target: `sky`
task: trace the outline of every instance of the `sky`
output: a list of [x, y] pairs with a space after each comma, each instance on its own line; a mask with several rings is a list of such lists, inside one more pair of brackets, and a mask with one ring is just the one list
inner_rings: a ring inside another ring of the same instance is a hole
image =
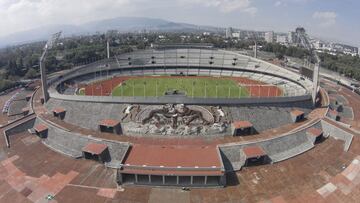
[[360, 13], [360, 0], [0, 0], [0, 37], [13, 33], [47, 25], [60, 24], [80, 24], [96, 20], [125, 16], [160, 18], [166, 20], [202, 25], [206, 25], [259, 30], [264, 31], [273, 30], [279, 32], [287, 32], [299, 26], [303, 26], [311, 35], [325, 39], [337, 41], [360, 47]]

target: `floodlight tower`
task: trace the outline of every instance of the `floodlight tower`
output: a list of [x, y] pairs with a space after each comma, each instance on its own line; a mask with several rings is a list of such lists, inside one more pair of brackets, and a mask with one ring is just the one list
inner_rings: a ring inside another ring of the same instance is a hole
[[46, 73], [45, 61], [48, 51], [52, 49], [56, 44], [57, 41], [61, 35], [61, 31], [57, 33], [53, 34], [47, 42], [44, 48], [43, 54], [41, 55], [40, 60], [40, 68], [41, 76], [42, 90], [44, 99], [44, 103], [45, 103], [49, 100], [48, 87]]
[[253, 47], [254, 51], [253, 49], [254, 53], [254, 58], [257, 58], [257, 38], [254, 32], [251, 32], [251, 33], [248, 31], [247, 30], [248, 36], [248, 37], [251, 36], [250, 40], [251, 39], [252, 39], [254, 43], [254, 49]]
[[313, 89], [312, 96], [313, 106], [317, 105], [316, 104], [317, 93], [318, 91], [319, 85], [319, 81], [320, 65], [320, 59], [316, 52], [314, 50], [314, 55], [316, 60], [314, 69], [313, 74]]
[[110, 56], [110, 49], [109, 40], [107, 40], [107, 57], [109, 60]]
[[301, 44], [310, 51], [310, 53], [314, 56], [315, 60], [315, 66], [313, 72], [313, 82], [312, 101], [314, 107], [316, 104], [316, 100], [319, 87], [319, 82], [320, 66], [320, 62], [321, 62], [320, 58], [316, 52], [313, 48], [313, 46], [310, 42], [309, 37], [305, 32], [303, 32], [299, 35], [301, 42]]

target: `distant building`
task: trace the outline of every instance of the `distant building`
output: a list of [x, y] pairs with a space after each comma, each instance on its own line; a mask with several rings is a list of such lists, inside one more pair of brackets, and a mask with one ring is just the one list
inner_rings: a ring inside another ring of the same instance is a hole
[[288, 40], [286, 35], [277, 35], [276, 40], [277, 43], [283, 44], [287, 44]]
[[319, 52], [323, 52], [325, 51], [331, 54], [335, 55], [339, 53], [350, 55], [354, 56], [359, 55], [359, 48], [357, 47], [352, 46], [343, 44], [327, 42], [319, 40], [316, 40], [312, 42], [314, 48]]
[[232, 37], [235, 38], [240, 39], [241, 37], [241, 32], [234, 32], [233, 34], [232, 32]]
[[319, 40], [317, 40], [314, 44], [314, 48], [317, 49], [323, 49], [324, 47], [324, 43], [323, 43]]
[[226, 29], [225, 36], [227, 39], [229, 38], [232, 38], [233, 28], [232, 27], [229, 27]]
[[272, 31], [268, 32], [266, 32], [265, 35], [265, 41], [269, 43], [273, 43], [274, 41], [274, 32]]
[[293, 43], [296, 41], [296, 33], [291, 31], [288, 33], [288, 43], [292, 44]]
[[203, 32], [203, 36], [210, 36], [212, 34], [209, 32]]

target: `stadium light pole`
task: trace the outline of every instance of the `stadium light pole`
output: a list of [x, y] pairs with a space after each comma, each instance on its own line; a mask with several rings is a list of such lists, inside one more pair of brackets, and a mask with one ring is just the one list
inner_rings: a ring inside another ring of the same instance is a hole
[[205, 98], [207, 98], [207, 82], [205, 80]]
[[144, 97], [146, 97], [146, 82], [143, 83], [144, 87]]
[[254, 58], [257, 58], [257, 38], [254, 32], [253, 32], [250, 34], [249, 30], [247, 33], [249, 37], [251, 34], [252, 38], [253, 42], [254, 40], [254, 51], [253, 49], [254, 53]]
[[218, 98], [218, 83], [216, 83], [216, 98]]
[[109, 60], [110, 56], [110, 49], [109, 40], [107, 40], [107, 57]]
[[[123, 97], [123, 88], [125, 87], [126, 83], [123, 83], [120, 87], [121, 93], [121, 97]], [[121, 87], [122, 86], [124, 87]]]
[[318, 62], [315, 64], [313, 76], [313, 90], [312, 95], [313, 105], [315, 106], [316, 104], [317, 92], [319, 84], [319, 78], [320, 64], [320, 60], [317, 55], [316, 55]]
[[133, 88], [132, 87], [133, 90], [133, 97], [135, 97], [135, 81], [133, 81], [133, 86], [132, 84]]
[[252, 97], [252, 89], [253, 85], [251, 84], [250, 83], [249, 88], [250, 86], [249, 91], [250, 89], [249, 93], [249, 97]]
[[315, 65], [313, 73], [313, 84], [312, 97], [312, 101], [314, 107], [316, 104], [317, 93], [319, 86], [319, 80], [320, 62], [321, 62], [320, 58], [314, 49], [310, 42], [308, 35], [304, 34], [306, 35], [301, 35], [300, 38], [302, 43], [310, 52], [315, 58]]
[[254, 58], [257, 58], [257, 42], [258, 41], [254, 40], [255, 44], [254, 49]]
[[158, 97], [158, 88], [157, 90], [158, 86], [158, 81], [156, 81], [156, 97]]
[[47, 82], [46, 71], [45, 62], [48, 51], [52, 49], [60, 37], [62, 32], [60, 30], [60, 32], [53, 34], [47, 42], [44, 48], [43, 54], [41, 56], [39, 60], [41, 76], [42, 90], [44, 99], [44, 103], [46, 103], [49, 99], [48, 86]]

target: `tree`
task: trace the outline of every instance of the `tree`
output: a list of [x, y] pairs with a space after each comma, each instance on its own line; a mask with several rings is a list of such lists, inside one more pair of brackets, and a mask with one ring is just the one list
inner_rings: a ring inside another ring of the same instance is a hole
[[21, 74], [20, 73], [20, 72], [17, 65], [16, 61], [12, 59], [11, 59], [8, 61], [7, 70], [9, 74], [10, 75], [16, 76]]
[[27, 72], [24, 77], [27, 79], [31, 79], [36, 77], [38, 74], [36, 70], [32, 68], [30, 68]]
[[284, 58], [284, 54], [280, 53], [276, 53], [276, 58], [280, 59], [278, 60], [283, 60]]

